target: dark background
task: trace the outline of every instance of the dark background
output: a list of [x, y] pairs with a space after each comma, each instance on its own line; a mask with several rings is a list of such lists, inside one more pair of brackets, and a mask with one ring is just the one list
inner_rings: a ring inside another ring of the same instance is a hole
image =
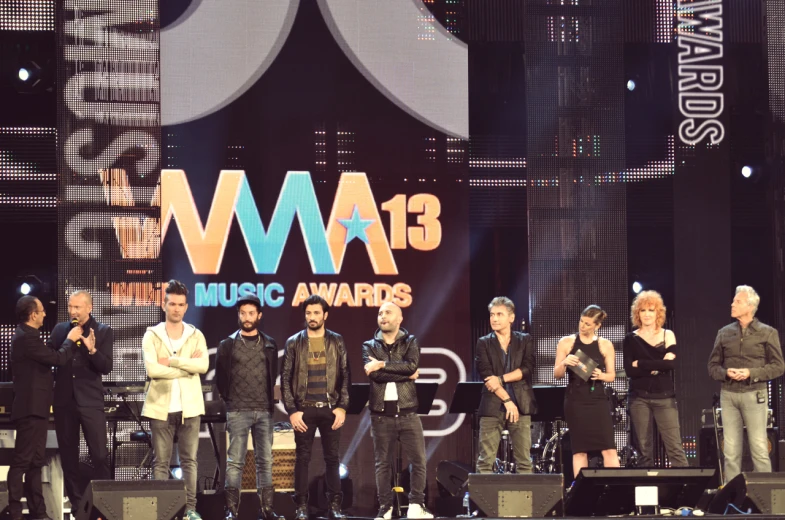
[[[338, 173], [338, 131], [354, 132], [352, 169], [367, 172], [378, 204], [390, 197], [382, 194], [430, 192], [465, 209], [456, 211], [439, 252], [460, 251], [446, 263], [431, 253], [393, 251], [402, 273], [420, 279], [413, 308], [404, 311], [404, 324], [429, 345], [456, 349], [471, 375], [471, 347], [478, 336], [488, 332], [486, 302], [502, 293], [513, 298], [528, 326], [531, 293], [528, 196], [531, 189], [527, 143], [534, 138], [527, 111], [527, 50], [532, 38], [528, 9], [538, 3], [518, 0], [434, 0], [423, 3], [444, 26], [469, 46], [470, 135], [461, 164], [447, 163], [445, 136], [410, 118], [373, 89], [341, 54], [312, 2], [302, 2], [291, 34], [277, 60], [258, 83], [232, 105], [199, 121], [167, 129], [164, 142], [185, 147], [163, 158], [161, 166], [186, 169], [203, 221], [212, 196], [210, 185], [221, 168], [245, 169], [266, 224], [286, 170], [309, 170], [315, 180], [323, 214], [327, 216]], [[617, 273], [629, 289], [626, 304], [633, 298], [632, 282], [660, 291], [668, 307], [668, 327], [675, 330], [684, 354], [677, 381], [681, 400], [682, 432], [692, 464], [698, 463], [694, 445], [700, 426], [700, 410], [710, 407], [715, 385], [708, 380], [705, 365], [717, 328], [730, 321], [729, 306], [735, 285], [750, 284], [762, 295], [758, 318], [783, 330], [783, 153], [782, 61], [783, 31], [767, 13], [776, 3], [753, 0], [725, 2], [725, 139], [719, 149], [688, 150], [678, 143], [675, 63], [677, 51], [665, 0], [625, 0], [617, 13], [602, 13], [620, 23], [624, 83], [634, 79], [637, 88], [623, 91], [623, 155], [625, 203], [624, 270]], [[1, 22], [0, 147], [14, 162], [0, 160], [0, 216], [6, 224], [6, 243], [17, 247], [7, 256], [1, 336], [5, 356], [14, 320], [12, 310], [21, 281], [29, 279], [48, 305], [48, 329], [67, 300], [56, 285], [58, 228], [55, 201], [57, 178], [38, 175], [55, 173], [56, 133], [32, 134], [8, 129], [57, 127], [53, 76], [32, 89], [15, 79], [21, 61], [34, 58], [50, 69], [57, 55], [53, 20], [43, 19], [38, 31]], [[327, 324], [356, 342], [371, 335], [374, 326], [374, 309], [334, 310]], [[267, 281], [267, 277], [254, 277], [235, 223], [223, 265], [235, 281]], [[232, 311], [218, 309], [202, 316], [192, 305], [188, 319], [216, 324], [205, 328], [211, 345], [236, 325]], [[173, 225], [163, 249], [164, 273], [191, 281]], [[298, 313], [270, 310], [262, 326], [281, 341], [302, 326]], [[466, 427], [444, 441], [430, 459], [456, 458], [470, 463]], [[368, 433], [359, 425], [356, 435], [365, 434], [365, 454], [349, 460], [351, 475], [372, 490]], [[314, 168], [314, 130], [327, 131], [327, 169]], [[284, 262], [302, 258], [302, 238], [294, 225], [284, 255]], [[407, 171], [427, 173], [428, 182], [411, 189], [399, 179]], [[165, 2], [161, 25], [175, 18], [188, 2]], [[283, 276], [299, 281], [325, 281], [291, 265]], [[367, 269], [366, 255], [355, 241], [346, 254], [357, 258], [356, 270]], [[437, 138], [436, 159], [431, 161], [422, 140]], [[543, 354], [540, 374], [547, 381], [550, 359]], [[740, 175], [743, 164], [754, 168], [749, 180]], [[206, 186], [195, 189], [197, 171], [203, 173]], [[570, 298], [570, 292], [554, 284], [552, 292]], [[367, 271], [355, 273], [358, 281], [370, 282]], [[774, 404], [780, 401], [780, 385], [774, 385]], [[353, 368], [358, 380], [364, 380], [358, 361]], [[619, 260], [599, 252], [601, 261]], [[227, 146], [245, 146], [240, 155]], [[439, 269], [436, 277], [425, 269]], [[441, 397], [449, 403], [447, 388]]]

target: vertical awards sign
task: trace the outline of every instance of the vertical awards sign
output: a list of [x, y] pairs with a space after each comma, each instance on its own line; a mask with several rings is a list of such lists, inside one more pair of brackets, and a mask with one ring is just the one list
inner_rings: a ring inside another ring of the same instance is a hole
[[722, 0], [679, 0], [677, 6], [678, 22], [676, 36], [678, 47], [679, 109], [683, 119], [679, 127], [679, 137], [684, 144], [694, 145], [707, 140], [714, 145], [719, 144], [725, 136], [725, 128], [720, 119], [724, 110], [724, 95], [721, 91], [724, 79], [723, 58], [724, 54], [723, 11]]
[[58, 265], [59, 318], [66, 318], [66, 296], [75, 289], [89, 289], [94, 297], [93, 315], [100, 321], [112, 326], [115, 333], [115, 359], [126, 361], [110, 376], [117, 379], [142, 380], [144, 376], [139, 340], [140, 331], [159, 320], [158, 302], [151, 290], [132, 301], [118, 302], [111, 291], [137, 285], [152, 288], [161, 278], [160, 247], [160, 202], [155, 195], [159, 178], [161, 141], [160, 120], [158, 0], [67, 0], [57, 3], [58, 69], [58, 222], [60, 241]]

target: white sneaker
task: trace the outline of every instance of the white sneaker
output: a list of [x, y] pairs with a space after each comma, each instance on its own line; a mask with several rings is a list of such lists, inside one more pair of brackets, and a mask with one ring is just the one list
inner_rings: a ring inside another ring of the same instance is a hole
[[408, 508], [407, 515], [407, 519], [429, 519], [434, 518], [434, 515], [423, 506], [423, 505], [415, 503], [411, 503]]
[[381, 506], [374, 520], [392, 520], [392, 513], [393, 509], [392, 506], [386, 506], [388, 507]]

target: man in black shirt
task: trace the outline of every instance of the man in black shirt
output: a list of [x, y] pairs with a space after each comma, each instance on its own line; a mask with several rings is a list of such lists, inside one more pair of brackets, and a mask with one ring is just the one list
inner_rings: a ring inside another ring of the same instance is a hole
[[110, 373], [113, 367], [113, 331], [108, 325], [97, 322], [92, 315], [92, 297], [88, 291], [80, 290], [73, 293], [69, 299], [68, 308], [71, 321], [58, 323], [53, 330], [48, 343], [49, 348], [56, 350], [69, 341], [69, 332], [77, 327], [81, 329], [86, 339], [76, 340], [73, 359], [56, 369], [54, 408], [54, 417], [59, 449], [63, 466], [65, 486], [73, 511], [77, 511], [84, 490], [90, 479], [81, 473], [79, 461], [80, 425], [94, 467], [93, 478], [100, 480], [111, 479], [107, 446], [107, 433], [102, 376]]
[[69, 331], [67, 342], [57, 350], [49, 349], [41, 339], [39, 330], [46, 314], [41, 302], [33, 296], [24, 296], [16, 303], [16, 313], [19, 324], [13, 336], [10, 355], [14, 394], [11, 417], [16, 429], [16, 439], [12, 461], [7, 477], [9, 497], [9, 509], [12, 520], [23, 520], [21, 497], [26, 494], [31, 519], [48, 519], [42, 491], [41, 469], [45, 464], [45, 452], [49, 413], [53, 397], [53, 379], [51, 367], [64, 365], [72, 358], [76, 340], [83, 339], [81, 327], [75, 327]]
[[420, 352], [417, 339], [401, 326], [403, 318], [401, 309], [393, 302], [386, 302], [380, 307], [377, 317], [378, 329], [371, 340], [366, 341], [363, 345], [364, 368], [371, 381], [370, 386], [369, 407], [371, 411], [371, 430], [374, 446], [377, 492], [380, 505], [376, 520], [389, 520], [392, 516], [392, 453], [396, 440], [401, 443], [412, 468], [407, 518], [434, 518], [425, 506], [426, 457], [422, 422], [417, 414], [418, 402], [415, 381], [419, 376], [418, 372]]
[[492, 473], [503, 429], [509, 430], [517, 473], [532, 473], [532, 465], [530, 456], [531, 442], [531, 415], [537, 412], [536, 403], [531, 383], [536, 364], [535, 345], [530, 335], [510, 330], [515, 318], [515, 306], [511, 299], [502, 296], [494, 298], [488, 306], [492, 332], [478, 339], [476, 347], [476, 368], [485, 383], [478, 412], [480, 418], [479, 453], [476, 469], [477, 473]]
[[302, 304], [307, 325], [306, 329], [290, 337], [286, 342], [281, 381], [281, 387], [284, 404], [295, 432], [296, 451], [295, 474], [295, 501], [297, 505], [296, 520], [308, 520], [308, 472], [312, 446], [317, 428], [321, 436], [326, 469], [325, 477], [329, 506], [329, 520], [340, 520], [345, 518], [341, 510], [342, 496], [339, 472], [339, 457], [340, 429], [344, 423], [349, 397], [350, 373], [346, 350], [342, 336], [326, 329], [325, 322], [328, 316], [329, 304], [318, 295], [311, 295]]
[[243, 470], [246, 457], [249, 431], [252, 431], [256, 466], [256, 482], [264, 520], [274, 520], [278, 518], [273, 509], [274, 491], [272, 480], [272, 461], [274, 387], [277, 377], [277, 346], [275, 341], [258, 329], [262, 316], [260, 299], [253, 295], [246, 295], [237, 300], [239, 330], [233, 333], [218, 345], [216, 363], [216, 379], [218, 390], [227, 407], [227, 431], [229, 435], [225, 488], [227, 519], [238, 519]]

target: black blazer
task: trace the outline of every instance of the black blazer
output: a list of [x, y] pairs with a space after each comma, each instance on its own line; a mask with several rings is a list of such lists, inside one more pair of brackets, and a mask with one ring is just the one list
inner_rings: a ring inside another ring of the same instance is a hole
[[[518, 368], [522, 371], [523, 377], [520, 381], [510, 383], [520, 413], [524, 415], [532, 415], [537, 413], [537, 404], [531, 384], [533, 373], [536, 367], [536, 354], [532, 336], [513, 330], [508, 348], [508, 355], [510, 359], [509, 370], [505, 368], [501, 347], [494, 332], [479, 338], [475, 351], [475, 359], [477, 370], [483, 380], [489, 376], [501, 376]], [[484, 387], [478, 412], [479, 416], [497, 416], [502, 406], [501, 399]]]
[[84, 327], [83, 336], [88, 336], [91, 329], [95, 332], [96, 346], [96, 353], [92, 355], [88, 354], [86, 346], [79, 347], [66, 338], [72, 326], [69, 322], [63, 322], [56, 325], [51, 333], [48, 345], [53, 350], [70, 344], [73, 348], [74, 354], [72, 359], [56, 370], [54, 406], [65, 406], [74, 401], [79, 407], [99, 408], [104, 409], [104, 390], [102, 380], [102, 375], [109, 374], [113, 367], [113, 330], [107, 325], [98, 322], [91, 315]]
[[61, 366], [68, 362], [73, 356], [72, 344], [66, 345], [56, 351], [48, 348], [41, 338], [40, 331], [25, 324], [19, 324], [13, 336], [11, 346], [11, 366], [13, 382], [14, 396], [11, 415], [11, 419], [15, 420], [30, 416], [48, 418], [53, 398], [53, 384], [52, 365]]

